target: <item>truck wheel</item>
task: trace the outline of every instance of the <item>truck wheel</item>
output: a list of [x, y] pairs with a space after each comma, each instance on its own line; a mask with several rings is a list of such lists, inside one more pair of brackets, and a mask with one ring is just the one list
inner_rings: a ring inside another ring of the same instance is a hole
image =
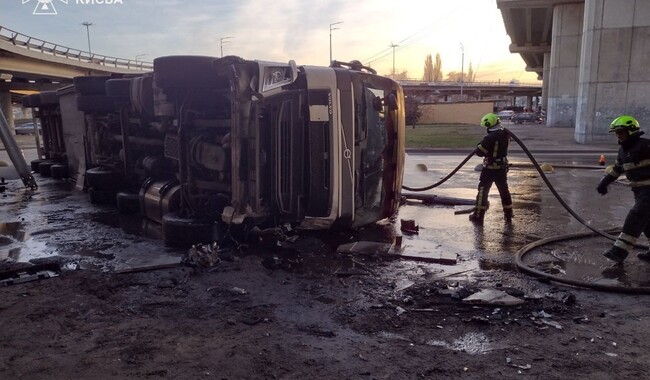
[[55, 164], [54, 163], [50, 161], [44, 161], [39, 164], [39, 169], [38, 171], [41, 176], [46, 177], [50, 177], [51, 175], [51, 166]]
[[76, 100], [78, 110], [85, 113], [91, 113], [104, 114], [114, 112], [117, 110], [115, 105], [114, 98], [104, 95], [81, 95], [77, 94]]
[[116, 190], [120, 188], [121, 184], [121, 175], [119, 172], [104, 168], [100, 167], [97, 167], [86, 170], [86, 182], [88, 186], [93, 188], [97, 190]]
[[153, 77], [148, 75], [139, 77], [133, 79], [131, 89], [131, 100], [133, 107], [141, 116], [150, 117], [154, 117], [153, 82]]
[[39, 172], [39, 166], [42, 161], [43, 163], [43, 160], [41, 159], [35, 159], [37, 160], [33, 160], [30, 162], [31, 170], [34, 172]]
[[210, 221], [202, 220], [195, 218], [181, 216], [178, 212], [174, 212], [163, 215], [162, 221], [163, 233], [163, 238], [166, 245], [177, 247], [188, 247], [194, 244], [200, 243], [205, 244], [213, 242], [215, 240], [213, 236], [213, 223]]
[[217, 58], [205, 56], [166, 56], [154, 59], [154, 79], [156, 87], [165, 88], [211, 88], [218, 87], [219, 81], [216, 70], [213, 65]]
[[60, 179], [67, 178], [69, 175], [68, 166], [63, 164], [55, 164], [50, 167], [51, 177], [55, 179]]
[[83, 95], [106, 95], [106, 81], [112, 78], [109, 76], [81, 76], [79, 77], [74, 77], [73, 81], [75, 93]]
[[131, 79], [127, 78], [121, 78], [119, 79], [111, 79], [106, 82], [106, 95], [109, 97], [126, 99], [130, 99]]
[[140, 212], [140, 205], [139, 194], [135, 193], [125, 192], [122, 191], [117, 193], [116, 198], [117, 207], [121, 214], [134, 214]]

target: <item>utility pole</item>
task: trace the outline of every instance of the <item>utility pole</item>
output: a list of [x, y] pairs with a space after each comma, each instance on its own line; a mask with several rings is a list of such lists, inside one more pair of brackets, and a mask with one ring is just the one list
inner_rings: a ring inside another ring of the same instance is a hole
[[395, 48], [399, 46], [399, 45], [392, 43], [391, 43], [390, 47], [392, 47], [393, 51], [393, 56], [392, 73], [393, 79], [395, 79]]
[[329, 60], [330, 66], [333, 59], [332, 54], [332, 31], [340, 29], [341, 28], [336, 27], [332, 27], [339, 24], [342, 24], [342, 22], [337, 22], [329, 24]]
[[92, 56], [91, 49], [90, 38], [89, 31], [89, 27], [93, 25], [92, 23], [86, 21], [81, 23], [81, 25], [85, 26], [87, 30], [88, 51], [90, 56]]
[[220, 39], [220, 45], [221, 57], [223, 57], [223, 44], [229, 42], [228, 39], [231, 39], [235, 37], [223, 37], [221, 38]]
[[461, 103], [463, 100], [463, 95], [464, 75], [464, 47], [462, 43], [460, 43], [461, 51], [462, 52], [461, 57], [461, 92], [460, 90]]

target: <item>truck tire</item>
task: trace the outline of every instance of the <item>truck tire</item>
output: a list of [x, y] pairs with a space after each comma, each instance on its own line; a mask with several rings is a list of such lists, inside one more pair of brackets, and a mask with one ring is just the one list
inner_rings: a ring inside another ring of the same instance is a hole
[[68, 166], [63, 164], [55, 164], [50, 167], [51, 177], [55, 179], [59, 179], [68, 178], [69, 174]]
[[146, 117], [154, 117], [153, 76], [149, 75], [138, 77], [133, 79], [130, 90], [130, 97], [133, 109], [140, 115]]
[[39, 171], [39, 166], [42, 161], [43, 163], [43, 160], [41, 159], [31, 160], [30, 164], [32, 172], [34, 172], [38, 173]]
[[42, 161], [39, 165], [39, 169], [38, 171], [41, 176], [46, 177], [50, 177], [51, 175], [51, 166], [54, 165], [54, 162], [45, 160], [47, 161]]
[[73, 80], [74, 87], [77, 94], [86, 95], [106, 95], [106, 81], [112, 78], [109, 76], [82, 76], [78, 77], [74, 77]]
[[111, 170], [100, 167], [96, 167], [87, 170], [85, 178], [88, 186], [93, 188], [97, 190], [110, 190], [115, 191], [121, 187], [121, 182], [122, 177], [120, 173], [116, 171]]
[[118, 79], [111, 79], [106, 82], [106, 94], [108, 97], [124, 99], [129, 99], [132, 80], [128, 78], [120, 78]]
[[116, 108], [114, 98], [104, 95], [83, 95], [77, 94], [76, 100], [77, 102], [77, 109], [82, 112], [86, 113], [95, 114], [105, 114], [115, 112]]
[[166, 56], [154, 59], [154, 81], [156, 86], [162, 88], [213, 88], [218, 87], [219, 81], [216, 70], [213, 65], [217, 58], [205, 56]]
[[134, 214], [140, 212], [140, 203], [139, 194], [122, 191], [117, 193], [116, 198], [117, 207], [120, 213], [125, 214]]
[[190, 217], [185, 217], [176, 212], [174, 212], [163, 215], [162, 225], [163, 229], [163, 238], [165, 245], [175, 247], [189, 247], [192, 245], [200, 243], [205, 244], [213, 242], [215, 240], [213, 236], [213, 222]]

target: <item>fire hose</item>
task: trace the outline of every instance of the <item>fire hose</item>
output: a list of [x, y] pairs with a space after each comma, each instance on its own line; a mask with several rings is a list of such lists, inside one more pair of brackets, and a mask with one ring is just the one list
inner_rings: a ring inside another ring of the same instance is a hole
[[[530, 267], [524, 263], [523, 258], [527, 253], [538, 247], [551, 243], [574, 239], [600, 235], [610, 240], [615, 241], [616, 237], [611, 235], [610, 232], [620, 231], [620, 228], [613, 230], [604, 231], [591, 226], [566, 203], [557, 192], [532, 154], [522, 141], [511, 130], [505, 129], [509, 136], [519, 145], [530, 160], [542, 179], [553, 195], [568, 213], [583, 225], [593, 232], [571, 234], [551, 237], [535, 241], [526, 245], [518, 250], [515, 259], [517, 269], [523, 272], [557, 282], [566, 284], [599, 290], [624, 293], [641, 294], [650, 294], [650, 287], [632, 287], [592, 283], [584, 281], [570, 279], [540, 271]], [[473, 150], [464, 160], [445, 177], [439, 181], [429, 186], [418, 188], [414, 188], [402, 186], [404, 190], [420, 192], [429, 190], [439, 186], [448, 180], [459, 170], [464, 166], [475, 153]], [[648, 245], [634, 244], [638, 248], [648, 249]]]

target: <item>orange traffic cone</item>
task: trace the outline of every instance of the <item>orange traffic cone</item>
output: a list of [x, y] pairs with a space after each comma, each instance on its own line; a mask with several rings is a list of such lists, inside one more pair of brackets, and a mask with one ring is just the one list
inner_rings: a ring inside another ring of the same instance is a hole
[[599, 160], [599, 165], [604, 166], [606, 162], [605, 160], [605, 156], [601, 154]]

